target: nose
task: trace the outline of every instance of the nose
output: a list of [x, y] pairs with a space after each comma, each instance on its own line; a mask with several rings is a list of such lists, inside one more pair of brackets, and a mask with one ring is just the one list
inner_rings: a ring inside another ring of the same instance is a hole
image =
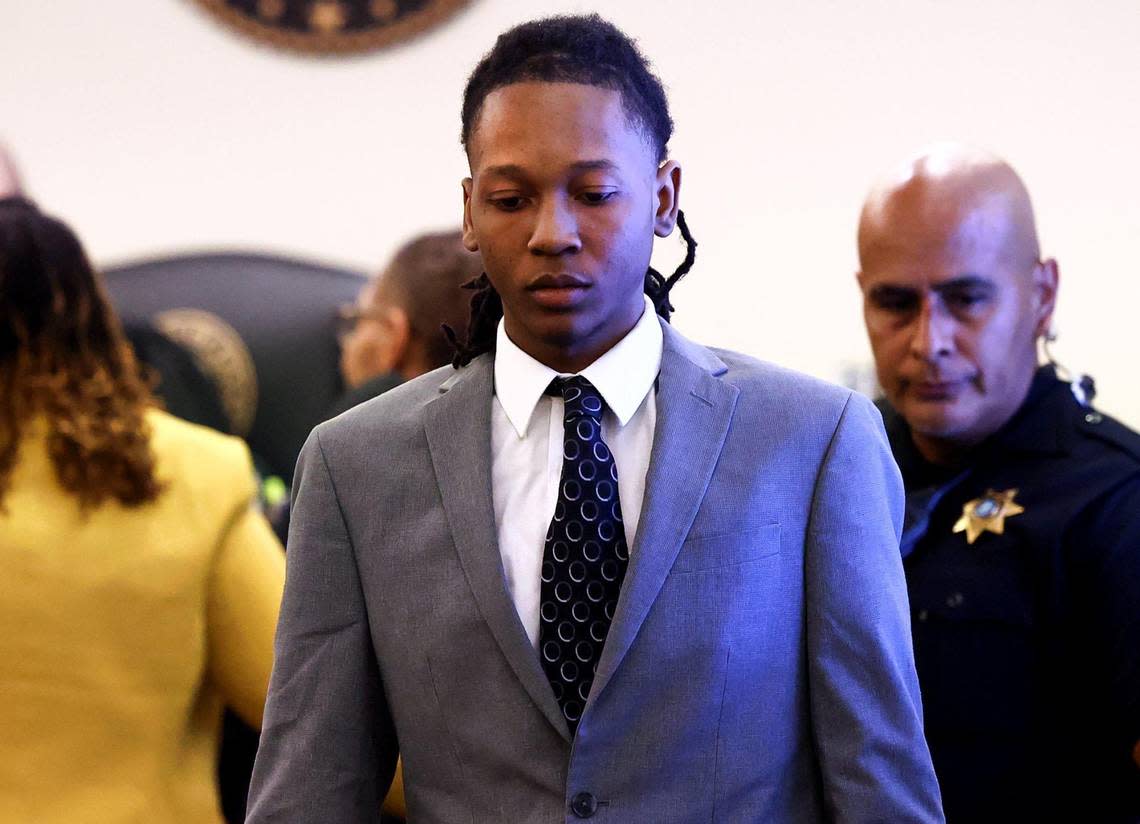
[[915, 326], [911, 341], [911, 353], [919, 359], [928, 362], [934, 362], [951, 354], [953, 350], [954, 320], [939, 304], [937, 300], [928, 297], [923, 300], [921, 309], [915, 321]]
[[576, 217], [572, 210], [562, 197], [549, 197], [544, 199], [537, 211], [536, 221], [527, 248], [532, 254], [553, 256], [580, 251], [581, 245]]

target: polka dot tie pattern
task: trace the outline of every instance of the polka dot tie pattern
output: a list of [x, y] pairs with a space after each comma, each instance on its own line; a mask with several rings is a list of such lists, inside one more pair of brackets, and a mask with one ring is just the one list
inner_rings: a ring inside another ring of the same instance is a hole
[[601, 437], [601, 423], [605, 402], [587, 379], [578, 376], [554, 379], [547, 392], [562, 395], [565, 404], [562, 470], [554, 516], [546, 536], [542, 566], [539, 647], [541, 662], [571, 731], [574, 735], [591, 688], [594, 675], [612, 621], [629, 557], [618, 494], [617, 471], [611, 452]]

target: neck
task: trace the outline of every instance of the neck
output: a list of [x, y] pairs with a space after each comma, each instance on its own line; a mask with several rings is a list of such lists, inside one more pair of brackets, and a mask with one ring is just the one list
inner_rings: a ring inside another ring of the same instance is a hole
[[399, 374], [404, 381], [409, 381], [436, 368], [434, 364], [430, 362], [427, 357], [420, 354], [415, 354], [407, 358], [395, 367], [394, 371]]
[[952, 468], [966, 463], [976, 444], [971, 442], [958, 441], [930, 436], [911, 431], [911, 439], [915, 447], [924, 460], [937, 466]]
[[531, 357], [557, 372], [569, 374], [579, 373], [605, 354], [629, 334], [639, 321], [645, 309], [643, 303], [631, 320], [621, 326], [618, 331], [601, 338], [592, 337], [574, 341], [559, 340], [553, 341], [538, 339], [521, 340], [513, 334], [509, 318], [504, 319], [504, 327], [507, 335], [514, 344]]
[[530, 356], [557, 372], [567, 374], [575, 374], [580, 373], [608, 351], [620, 338], [602, 347], [591, 347], [578, 349], [571, 347], [520, 347]]

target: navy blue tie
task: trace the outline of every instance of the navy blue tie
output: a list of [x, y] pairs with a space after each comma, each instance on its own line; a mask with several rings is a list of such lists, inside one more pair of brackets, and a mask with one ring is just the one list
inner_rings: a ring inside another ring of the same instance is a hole
[[629, 559], [618, 493], [617, 470], [611, 452], [602, 438], [601, 425], [604, 403], [596, 389], [584, 377], [555, 378], [547, 392], [561, 395], [565, 403], [564, 422], [563, 462], [554, 516], [546, 536], [542, 566], [539, 647], [541, 662], [573, 736], [576, 732], [613, 617]]

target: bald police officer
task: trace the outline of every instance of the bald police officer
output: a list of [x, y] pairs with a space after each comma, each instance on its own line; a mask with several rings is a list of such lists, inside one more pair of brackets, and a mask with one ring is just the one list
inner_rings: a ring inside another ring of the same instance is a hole
[[1140, 436], [1088, 405], [1087, 392], [1061, 381], [1052, 365], [1038, 366], [1038, 341], [1048, 332], [1059, 286], [1057, 262], [1041, 258], [1029, 195], [1014, 169], [996, 157], [960, 146], [935, 147], [889, 173], [871, 192], [862, 211], [858, 238], [865, 320], [885, 401], [883, 411], [894, 452], [904, 477], [908, 502], [902, 547], [911, 603], [914, 641], [930, 746], [949, 821], [1135, 821], [1140, 815]]

